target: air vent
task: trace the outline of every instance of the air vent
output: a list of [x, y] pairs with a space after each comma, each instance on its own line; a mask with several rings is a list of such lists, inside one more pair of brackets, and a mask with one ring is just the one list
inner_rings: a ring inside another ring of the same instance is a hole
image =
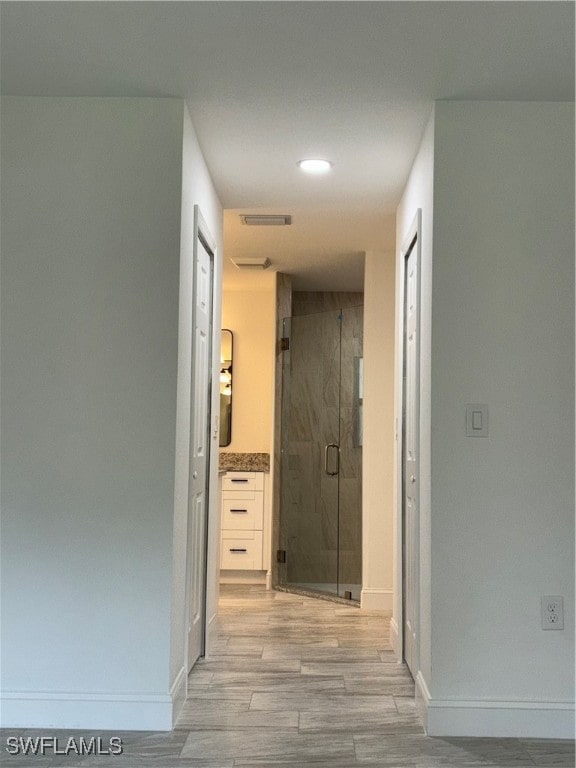
[[292, 217], [289, 215], [275, 215], [253, 214], [239, 215], [243, 224], [251, 226], [287, 226], [292, 224]]
[[267, 269], [271, 264], [270, 260], [266, 257], [253, 257], [251, 258], [232, 258], [230, 259], [235, 266], [240, 269]]

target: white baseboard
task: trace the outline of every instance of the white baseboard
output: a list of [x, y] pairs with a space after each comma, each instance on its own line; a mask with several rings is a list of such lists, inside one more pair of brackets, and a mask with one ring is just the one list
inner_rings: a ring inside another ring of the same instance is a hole
[[362, 588], [361, 593], [361, 608], [368, 610], [380, 610], [388, 612], [392, 611], [393, 592], [391, 589], [371, 588]]
[[1, 728], [37, 728], [103, 730], [143, 730], [168, 731], [172, 729], [173, 709], [173, 700], [171, 694], [98, 693], [22, 692], [13, 692], [3, 691], [0, 703], [2, 717]]
[[182, 666], [176, 676], [171, 688], [170, 694], [172, 702], [172, 726], [173, 728], [185, 702], [187, 693], [187, 678], [185, 666]]
[[208, 620], [208, 624], [206, 630], [206, 655], [210, 655], [211, 651], [217, 643], [218, 637], [217, 615], [216, 613]]
[[417, 674], [415, 681], [415, 700], [417, 713], [427, 734], [428, 732], [428, 709], [431, 698], [426, 682], [420, 670]]
[[416, 703], [427, 734], [431, 736], [563, 739], [573, 739], [575, 730], [575, 713], [574, 702], [562, 701], [545, 702], [537, 701], [469, 700], [439, 700], [431, 697], [422, 675], [419, 672], [416, 680]]
[[399, 632], [399, 628], [395, 618], [393, 616], [390, 621], [389, 629], [389, 633], [390, 643], [399, 661], [401, 661], [400, 639]]
[[267, 581], [266, 572], [262, 571], [223, 570], [220, 570], [220, 584], [259, 584], [266, 585]]

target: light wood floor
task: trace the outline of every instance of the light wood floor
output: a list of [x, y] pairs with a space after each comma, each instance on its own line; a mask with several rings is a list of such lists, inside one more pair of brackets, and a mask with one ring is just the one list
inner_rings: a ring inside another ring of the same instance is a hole
[[575, 767], [573, 742], [520, 739], [446, 739], [426, 737], [415, 713], [413, 681], [405, 668], [397, 664], [388, 644], [387, 619], [375, 612], [364, 612], [355, 607], [281, 592], [267, 592], [261, 587], [222, 587], [217, 643], [209, 657], [198, 662], [190, 677], [191, 694], [173, 733], [114, 733], [123, 739], [125, 754], [117, 757], [6, 757], [0, 758], [0, 764], [35, 767], [101, 765], [110, 768], [154, 767], [158, 768], [356, 768], [360, 766], [390, 768], [532, 768], [536, 766]]

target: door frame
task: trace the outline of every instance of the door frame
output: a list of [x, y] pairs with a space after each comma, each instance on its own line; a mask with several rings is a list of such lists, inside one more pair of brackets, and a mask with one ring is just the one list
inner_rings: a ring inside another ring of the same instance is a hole
[[[194, 217], [192, 267], [191, 340], [192, 347], [190, 360], [192, 366], [194, 358], [194, 336], [195, 308], [197, 292], [197, 262], [198, 244], [201, 243], [210, 256], [211, 268], [211, 302], [210, 355], [207, 369], [209, 373], [206, 422], [207, 430], [207, 458], [204, 531], [202, 547], [203, 564], [201, 577], [203, 582], [201, 593], [202, 597], [201, 617], [202, 625], [202, 643], [200, 657], [205, 654], [207, 638], [207, 598], [209, 550], [208, 552], [211, 498], [210, 494], [213, 456], [212, 446], [213, 430], [214, 337], [215, 295], [216, 242], [211, 234], [198, 205], [194, 205]], [[190, 405], [190, 417], [188, 451], [188, 477], [186, 547], [184, 647], [184, 666], [186, 677], [186, 696], [188, 696], [188, 670], [189, 644], [191, 559], [190, 522], [190, 481], [193, 433], [194, 427], [192, 402], [194, 383], [194, 376], [191, 370], [189, 401]]]
[[[420, 492], [422, 471], [421, 462], [421, 436], [420, 415], [422, 394], [420, 375], [421, 351], [421, 314], [422, 294], [421, 290], [422, 248], [422, 209], [418, 208], [416, 213], [403, 239], [397, 264], [397, 301], [396, 334], [397, 349], [396, 362], [396, 409], [395, 417], [396, 433], [395, 470], [395, 570], [394, 611], [391, 626], [392, 642], [399, 661], [404, 661], [404, 535], [403, 531], [404, 513], [404, 486], [403, 482], [404, 464], [404, 414], [405, 402], [404, 372], [406, 363], [405, 344], [406, 289], [406, 269], [407, 259], [413, 249], [416, 249], [418, 276], [417, 298], [418, 304], [418, 352], [419, 366], [416, 398], [418, 405], [418, 470], [417, 485]], [[417, 618], [417, 626], [418, 630], [414, 647], [414, 668], [419, 671], [420, 649], [420, 505], [421, 494], [419, 491], [418, 514], [414, 534], [414, 542], [416, 569], [416, 582], [414, 611]]]

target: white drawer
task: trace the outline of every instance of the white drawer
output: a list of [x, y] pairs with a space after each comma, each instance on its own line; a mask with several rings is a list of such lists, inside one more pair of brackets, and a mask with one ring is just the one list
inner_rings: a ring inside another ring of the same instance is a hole
[[222, 491], [237, 490], [242, 490], [263, 491], [263, 472], [236, 472], [228, 471], [222, 478]]
[[262, 531], [235, 531], [222, 530], [222, 538], [221, 569], [244, 570], [262, 570]]
[[222, 506], [222, 522], [221, 526], [223, 530], [228, 529], [236, 530], [241, 529], [253, 530], [258, 529], [262, 529], [263, 523], [263, 496], [262, 492], [247, 492], [244, 494], [237, 494], [231, 491], [223, 493]]

